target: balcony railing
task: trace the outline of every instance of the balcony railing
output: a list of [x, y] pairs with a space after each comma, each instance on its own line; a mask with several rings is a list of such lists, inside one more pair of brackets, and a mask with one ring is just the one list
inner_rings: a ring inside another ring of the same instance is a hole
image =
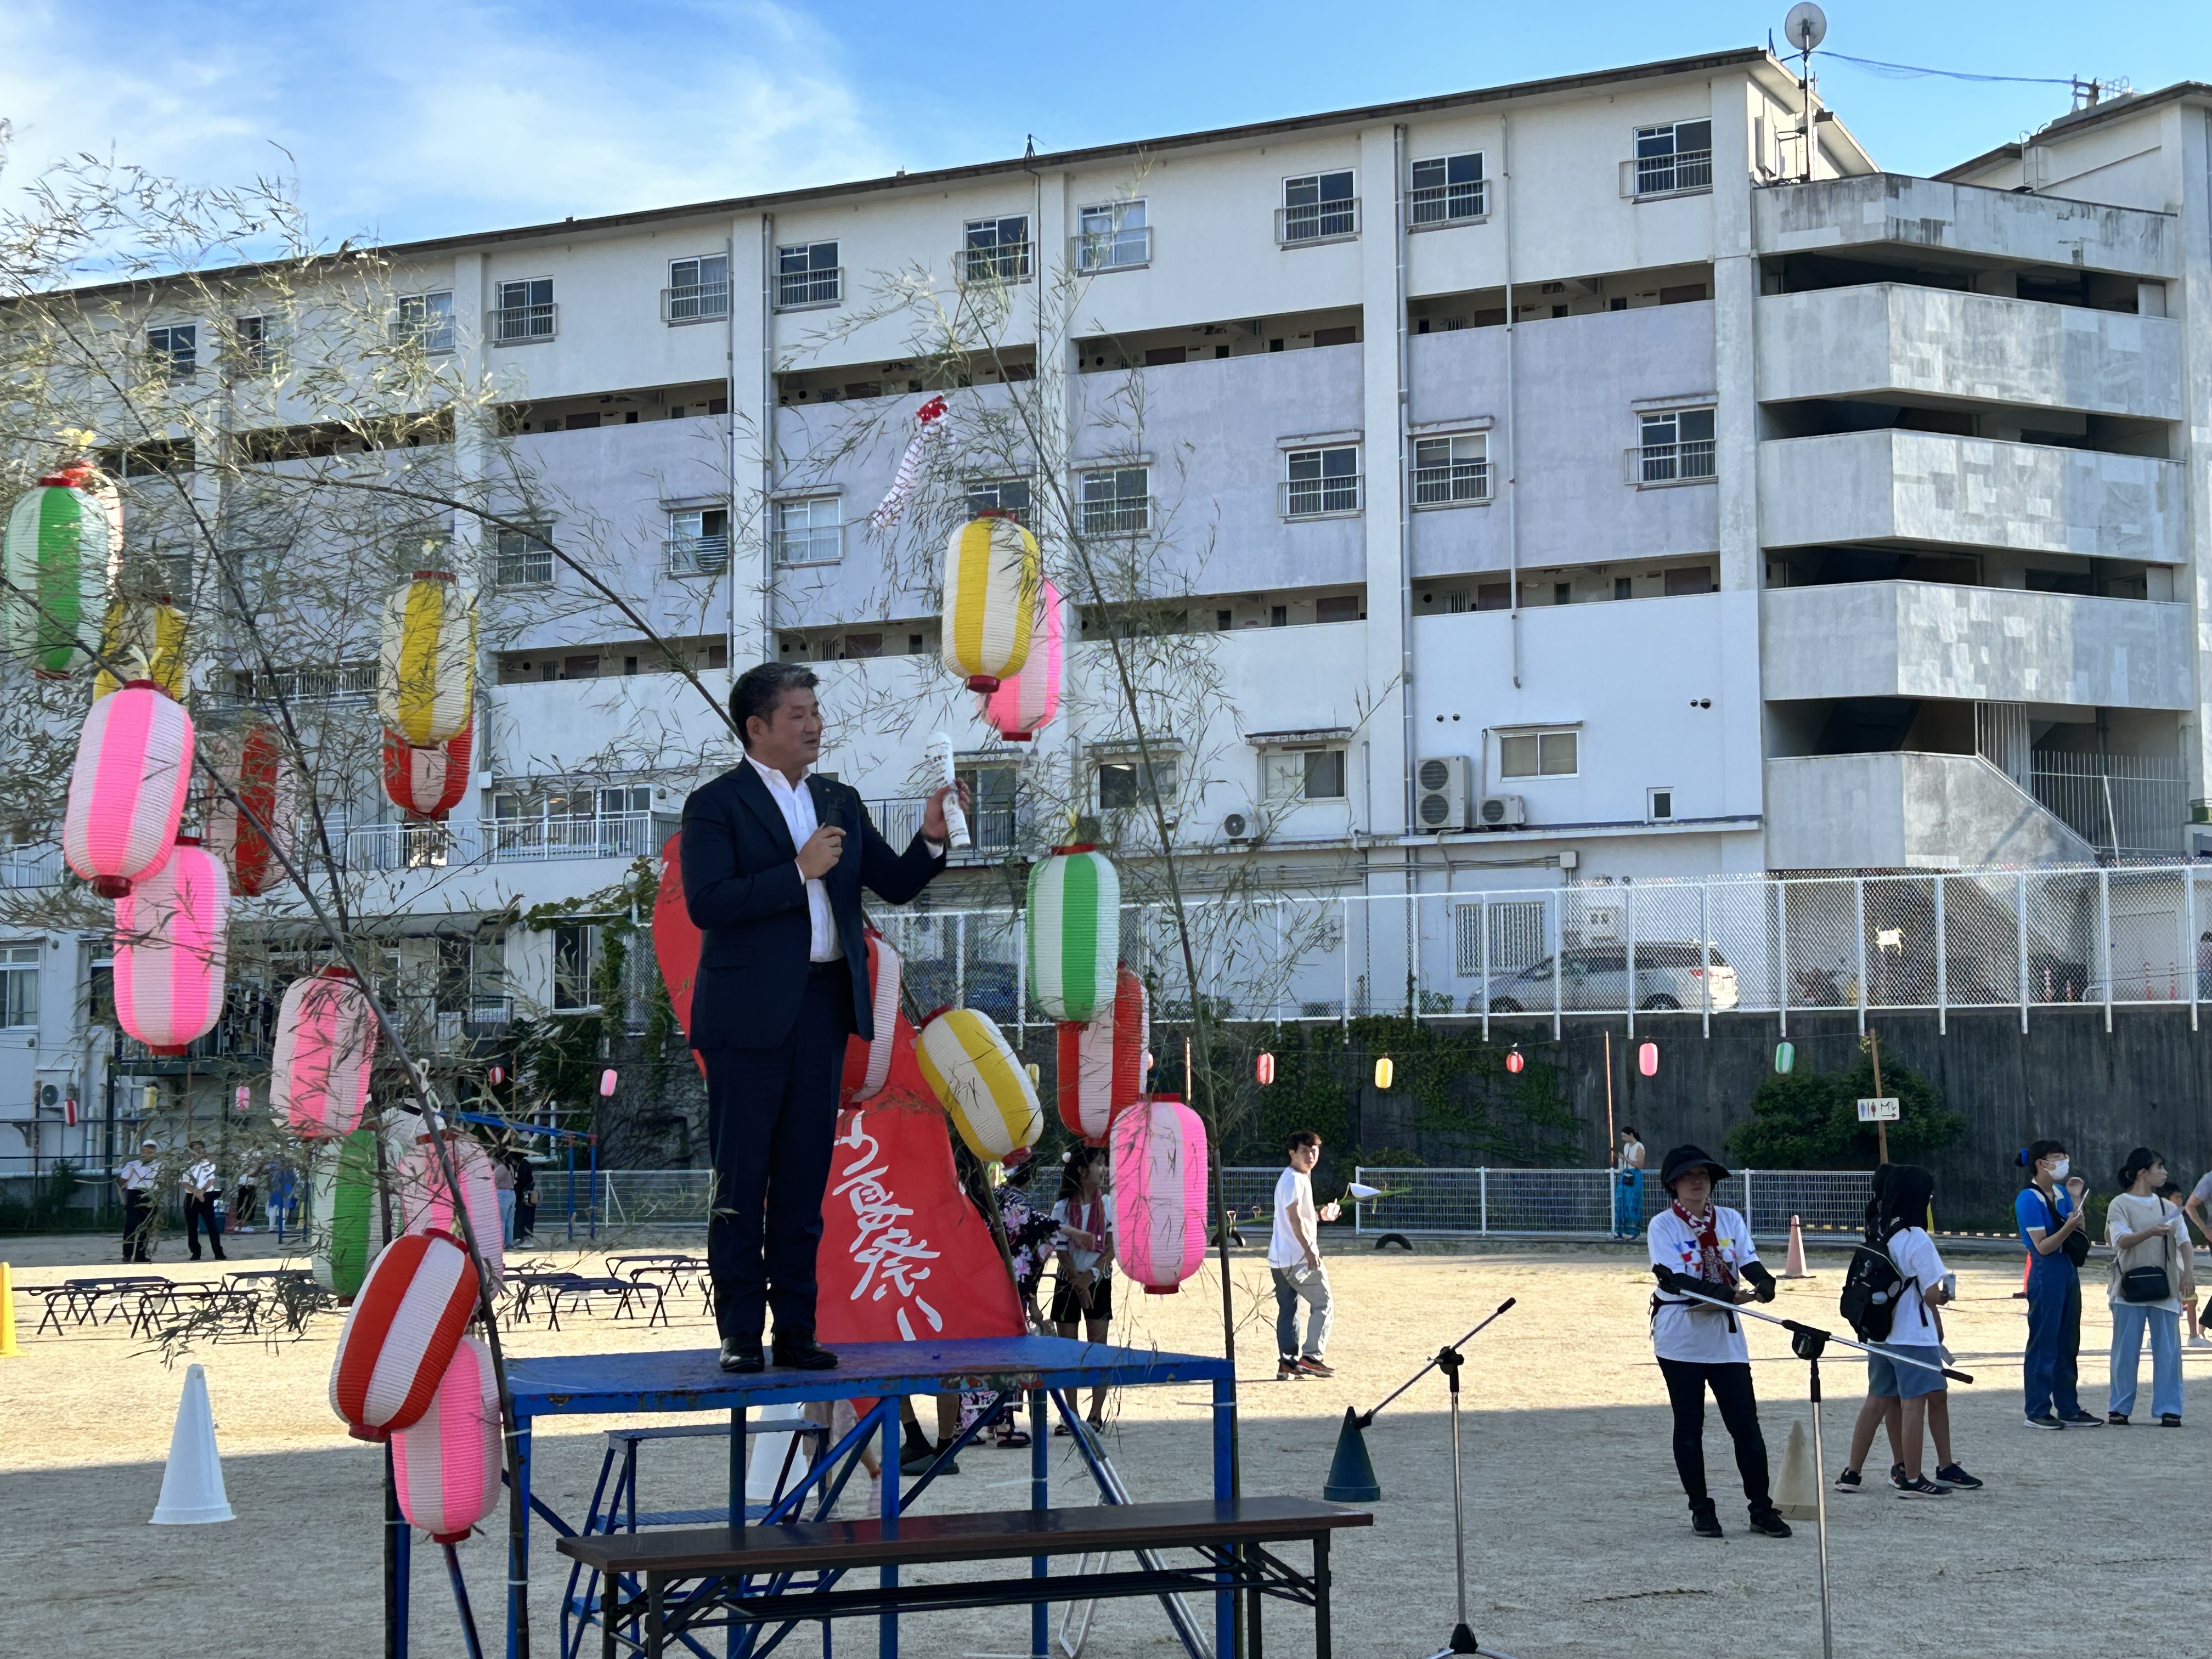
[[1711, 191], [1713, 183], [1712, 156], [1710, 149], [1630, 158], [1621, 163], [1621, 195], [1634, 200]]
[[1715, 441], [1711, 439], [1634, 446], [1626, 450], [1627, 481], [1639, 487], [1711, 482], [1716, 477]]
[[966, 246], [956, 257], [963, 281], [969, 283], [1026, 282], [1031, 278], [1034, 243], [1026, 241], [987, 246]]
[[411, 347], [421, 349], [425, 355], [446, 355], [454, 351], [453, 324], [450, 316], [431, 319], [394, 318], [388, 325], [389, 340], [393, 346], [404, 349]]
[[726, 282], [671, 287], [661, 289], [661, 314], [664, 321], [672, 325], [726, 318], [729, 313], [729, 289]]
[[1277, 208], [1276, 212], [1276, 237], [1279, 246], [1288, 246], [1356, 237], [1360, 230], [1360, 203], [1358, 198]]
[[[979, 805], [966, 813], [972, 847], [954, 857], [974, 860], [1004, 858], [1016, 850], [1018, 808], [1014, 802]], [[925, 797], [866, 800], [863, 803], [879, 835], [896, 850], [903, 848], [921, 828], [928, 798]]]
[[1492, 498], [1489, 462], [1486, 459], [1460, 461], [1411, 469], [1413, 506], [1419, 507], [1486, 502]]
[[1078, 234], [1071, 240], [1078, 271], [1086, 274], [1139, 268], [1148, 264], [1152, 258], [1152, 230], [1150, 227], [1130, 227], [1114, 231]]
[[780, 564], [831, 563], [842, 559], [842, 542], [843, 527], [842, 524], [778, 530], [772, 533], [772, 552], [775, 562]]
[[554, 580], [554, 558], [550, 548], [517, 554], [501, 554], [495, 556], [494, 562], [494, 585], [501, 589], [549, 586]]
[[0, 890], [29, 890], [58, 888], [64, 884], [67, 872], [59, 847], [53, 845], [25, 844], [0, 848]]
[[2184, 848], [2184, 824], [2189, 815], [2185, 778], [2179, 761], [2146, 757], [2036, 750], [2031, 755], [2031, 792], [2038, 803], [2060, 818], [2100, 853], [2126, 860], [2179, 854]]
[[730, 547], [728, 536], [672, 537], [663, 543], [665, 568], [669, 574], [678, 576], [712, 576], [720, 574], [729, 568]]
[[452, 823], [391, 823], [355, 827], [346, 836], [345, 859], [349, 870], [372, 873], [397, 872], [412, 869], [454, 869], [487, 863], [542, 862], [585, 859], [632, 859], [653, 854], [678, 826], [675, 818], [647, 811], [586, 817], [552, 817]]
[[779, 311], [836, 305], [842, 302], [842, 266], [830, 269], [779, 272], [776, 278], [775, 307]]
[[1117, 497], [1106, 500], [1085, 500], [1080, 505], [1080, 527], [1083, 534], [1097, 536], [1131, 536], [1148, 534], [1150, 531], [1152, 498], [1148, 497]]
[[1355, 514], [1361, 510], [1362, 475], [1354, 474], [1284, 481], [1279, 484], [1281, 515], [1290, 519]]
[[1407, 198], [1410, 227], [1417, 229], [1481, 220], [1487, 215], [1487, 180], [1472, 181], [1410, 189]]
[[213, 701], [232, 704], [271, 703], [280, 699], [292, 702], [332, 704], [366, 701], [376, 696], [380, 676], [380, 664], [370, 661], [319, 667], [279, 668], [267, 674], [234, 673], [228, 688], [211, 687], [209, 694]]
[[495, 309], [491, 313], [493, 344], [503, 346], [538, 343], [556, 337], [558, 305], [549, 303]]

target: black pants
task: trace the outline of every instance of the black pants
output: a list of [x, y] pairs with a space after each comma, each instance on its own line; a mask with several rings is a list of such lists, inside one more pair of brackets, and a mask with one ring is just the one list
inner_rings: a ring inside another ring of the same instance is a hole
[[1757, 1515], [1771, 1510], [1768, 1455], [1758, 1416], [1750, 1366], [1743, 1363], [1707, 1364], [1661, 1358], [1658, 1362], [1667, 1383], [1674, 1415], [1673, 1449], [1680, 1480], [1692, 1510], [1709, 1503], [1703, 1447], [1705, 1392], [1709, 1387], [1735, 1446], [1736, 1462], [1751, 1514]]
[[213, 1195], [186, 1194], [183, 1204], [185, 1236], [191, 1259], [200, 1260], [199, 1231], [204, 1227], [214, 1259], [219, 1261], [227, 1260], [222, 1246], [221, 1224], [215, 1211]]
[[126, 1263], [151, 1263], [151, 1232], [153, 1219], [153, 1207], [149, 1195], [143, 1191], [130, 1191], [125, 1194], [122, 1228], [123, 1260]]
[[823, 1228], [821, 1207], [830, 1162], [843, 1058], [853, 1024], [852, 982], [845, 963], [813, 964], [793, 1028], [783, 1042], [773, 1048], [702, 1049], [708, 1075], [708, 1131], [714, 1177], [708, 1245], [720, 1333], [726, 1340], [760, 1340], [767, 1310], [773, 1307], [776, 1334], [786, 1340], [813, 1334], [816, 1323], [815, 1258]]

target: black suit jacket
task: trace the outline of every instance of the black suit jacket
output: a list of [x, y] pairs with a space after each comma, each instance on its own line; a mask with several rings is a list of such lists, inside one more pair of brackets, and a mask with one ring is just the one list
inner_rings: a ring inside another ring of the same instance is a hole
[[[691, 1008], [690, 1044], [695, 1048], [773, 1047], [787, 1039], [797, 1018], [808, 971], [811, 928], [805, 884], [795, 863], [797, 849], [775, 800], [749, 761], [741, 763], [692, 793], [683, 809], [680, 861], [687, 910], [704, 938]], [[863, 885], [891, 904], [909, 902], [945, 866], [918, 832], [903, 854], [895, 854], [878, 835], [855, 791], [842, 784], [811, 775], [805, 780], [819, 823], [846, 830], [842, 858], [823, 878], [853, 987], [855, 1031], [865, 1039], [873, 1036], [861, 902]]]

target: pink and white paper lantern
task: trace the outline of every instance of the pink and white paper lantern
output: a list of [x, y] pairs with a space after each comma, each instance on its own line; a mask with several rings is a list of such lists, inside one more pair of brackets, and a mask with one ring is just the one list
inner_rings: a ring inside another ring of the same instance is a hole
[[464, 1336], [459, 1341], [424, 1413], [392, 1438], [398, 1501], [404, 1518], [442, 1546], [460, 1542], [495, 1510], [501, 1495], [501, 1423], [497, 1385], [488, 1347], [477, 1338]]
[[122, 898], [136, 882], [158, 871], [171, 855], [186, 799], [192, 764], [194, 729], [188, 712], [151, 682], [140, 679], [93, 703], [80, 733], [65, 809], [62, 846], [66, 863], [104, 898]]
[[979, 715], [1007, 741], [1026, 743], [1054, 716], [1060, 694], [1064, 634], [1060, 594], [1050, 581], [1041, 581], [1036, 622], [1033, 624], [1031, 649], [1021, 669], [1011, 678], [1002, 679], [994, 691], [975, 694]]
[[1175, 1096], [1156, 1095], [1139, 1100], [1114, 1118], [1109, 1132], [1117, 1254], [1126, 1273], [1150, 1294], [1170, 1294], [1204, 1262], [1207, 1213], [1207, 1142], [1203, 1121]]
[[230, 878], [220, 860], [193, 837], [181, 836], [166, 861], [115, 902], [113, 982], [118, 1021], [124, 1030], [159, 1056], [184, 1055], [193, 1041], [212, 1029], [222, 1011], [227, 961], [227, 915]]
[[[504, 1284], [503, 1235], [493, 1167], [487, 1150], [475, 1139], [448, 1132], [447, 1148], [462, 1188], [462, 1200], [474, 1234], [478, 1255], [495, 1287]], [[453, 1193], [441, 1163], [427, 1137], [417, 1137], [400, 1158], [398, 1172], [404, 1233], [418, 1233], [434, 1230], [460, 1237]]]
[[357, 1127], [368, 1099], [377, 1033], [374, 1013], [360, 985], [349, 970], [335, 963], [289, 985], [281, 1003], [274, 1041], [270, 1085], [270, 1106], [293, 1133], [309, 1139], [343, 1137]]

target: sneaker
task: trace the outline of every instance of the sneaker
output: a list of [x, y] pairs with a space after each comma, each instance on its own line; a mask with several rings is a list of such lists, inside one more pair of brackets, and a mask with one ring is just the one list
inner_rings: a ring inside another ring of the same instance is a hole
[[2127, 1413], [2118, 1412], [2109, 1412], [2106, 1419], [2106, 1425], [2111, 1426], [2130, 1426], [2130, 1419]]
[[1953, 1489], [1972, 1491], [1981, 1489], [1984, 1484], [1980, 1479], [1972, 1476], [1956, 1462], [1941, 1467], [1936, 1473], [1936, 1480]]
[[1296, 1358], [1279, 1358], [1276, 1381], [1303, 1380], [1305, 1375]]
[[1909, 1484], [1905, 1477], [1904, 1465], [1900, 1462], [1891, 1464], [1888, 1474], [1890, 1483], [1893, 1489], [1902, 1490]]
[[2183, 1418], [2178, 1413], [2162, 1413], [2160, 1419], [2160, 1426], [2177, 1429], [2183, 1426]]
[[1693, 1533], [1698, 1537], [1720, 1538], [1725, 1535], [1717, 1518], [1714, 1504], [1709, 1501], [1692, 1507], [1692, 1516]]
[[1778, 1539], [1792, 1537], [1793, 1531], [1776, 1510], [1769, 1509], [1765, 1510], [1750, 1513], [1749, 1528], [1753, 1532]]
[[2026, 1417], [2025, 1421], [2027, 1426], [2054, 1431], [2062, 1430], [2068, 1425], [2053, 1414], [2046, 1413], [2039, 1414], [2032, 1414]]
[[2103, 1426], [2103, 1421], [2094, 1414], [2078, 1408], [2072, 1413], [2063, 1414], [2062, 1420], [2069, 1427]]
[[1305, 1357], [1297, 1361], [1297, 1369], [1306, 1376], [1325, 1378], [1333, 1377], [1334, 1374], [1334, 1369], [1318, 1357]]
[[1949, 1488], [1923, 1477], [1902, 1482], [1899, 1487], [1899, 1497], [1906, 1498], [1936, 1498], [1949, 1495]]
[[1860, 1473], [1856, 1469], [1846, 1468], [1839, 1472], [1833, 1483], [1833, 1487], [1837, 1492], [1845, 1493], [1857, 1493], [1864, 1490]]
[[2186, 1346], [2192, 1347], [2212, 1347], [2212, 1339], [2201, 1334], [2195, 1334], [2187, 1339]]

